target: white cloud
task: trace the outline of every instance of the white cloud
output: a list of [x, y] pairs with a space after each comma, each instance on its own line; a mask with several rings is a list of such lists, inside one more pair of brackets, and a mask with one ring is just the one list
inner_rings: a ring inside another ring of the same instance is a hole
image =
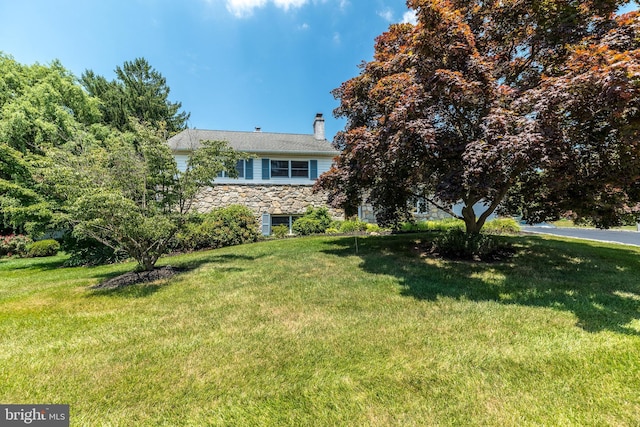
[[335, 32], [333, 36], [333, 42], [336, 44], [341, 44], [341, 37], [340, 33], [336, 32]]
[[[409, 10], [403, 14], [401, 23], [410, 23], [414, 25], [417, 23], [417, 15], [415, 10]], [[378, 16], [379, 16], [388, 22], [397, 22], [394, 17], [392, 9], [388, 8], [377, 12]]]
[[226, 6], [228, 11], [237, 17], [244, 17], [249, 16], [253, 13], [254, 9], [264, 7], [267, 3], [272, 2], [275, 6], [283, 9], [286, 11], [292, 8], [300, 7], [306, 4], [309, 0], [226, 0]]
[[237, 17], [242, 17], [251, 15], [253, 9], [259, 7], [263, 7], [267, 2], [267, 0], [226, 0], [226, 6], [229, 11], [230, 12]]
[[291, 7], [300, 7], [307, 3], [308, 0], [273, 0], [274, 4], [278, 7], [284, 8], [285, 12], [287, 10]]
[[402, 22], [405, 23], [410, 23], [414, 25], [418, 24], [417, 23], [417, 15], [415, 10], [409, 10], [403, 14], [403, 17]]
[[387, 8], [387, 9], [380, 11], [377, 12], [378, 15], [388, 22], [392, 22], [393, 20], [393, 13], [391, 9]]
[[310, 29], [310, 25], [307, 23], [303, 23], [296, 28], [301, 31], [305, 31]]

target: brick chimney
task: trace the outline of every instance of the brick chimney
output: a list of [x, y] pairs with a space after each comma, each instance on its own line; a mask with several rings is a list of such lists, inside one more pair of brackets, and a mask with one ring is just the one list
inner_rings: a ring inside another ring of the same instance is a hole
[[314, 120], [313, 126], [314, 134], [314, 138], [317, 140], [325, 140], [325, 121], [322, 113], [317, 113]]

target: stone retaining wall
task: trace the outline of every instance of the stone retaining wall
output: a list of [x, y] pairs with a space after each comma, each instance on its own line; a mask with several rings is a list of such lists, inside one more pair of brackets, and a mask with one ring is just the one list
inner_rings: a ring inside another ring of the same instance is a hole
[[322, 192], [314, 193], [312, 186], [280, 185], [235, 185], [221, 184], [213, 187], [208, 187], [201, 191], [194, 202], [193, 209], [202, 213], [210, 211], [214, 208], [237, 204], [246, 206], [254, 212], [257, 218], [266, 213], [273, 215], [293, 215], [304, 214], [308, 206], [329, 208], [330, 215], [335, 219], [344, 219], [344, 212], [328, 206], [326, 193]]

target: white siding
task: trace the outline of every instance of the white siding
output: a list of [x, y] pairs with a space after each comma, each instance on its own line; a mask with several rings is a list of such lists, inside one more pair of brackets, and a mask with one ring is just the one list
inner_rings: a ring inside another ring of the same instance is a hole
[[[479, 202], [473, 206], [474, 211], [477, 217], [479, 216], [488, 209], [490, 205], [485, 202]], [[465, 204], [461, 202], [456, 204], [452, 207], [452, 211], [458, 216], [462, 216], [462, 210]], [[489, 220], [496, 219], [498, 215], [494, 212], [486, 219]]]
[[318, 158], [318, 176], [319, 176], [328, 171], [331, 167], [333, 163], [333, 158]]
[[186, 171], [187, 163], [188, 163], [189, 155], [183, 154], [175, 154], [174, 156], [176, 161], [178, 170], [182, 172]]
[[[281, 178], [275, 177], [265, 180], [262, 179], [262, 159], [267, 158], [270, 160], [300, 160], [304, 161], [317, 160], [317, 171], [318, 177], [329, 170], [333, 161], [333, 157], [319, 157], [305, 156], [307, 157], [297, 156], [278, 155], [266, 156], [253, 158], [253, 179], [239, 178], [226, 178], [222, 177], [216, 178], [215, 182], [222, 184], [232, 184], [263, 185], [267, 184], [276, 185], [306, 185], [310, 186], [314, 184], [317, 179], [301, 178]], [[185, 171], [189, 156], [185, 154], [177, 154], [175, 156], [179, 171]]]

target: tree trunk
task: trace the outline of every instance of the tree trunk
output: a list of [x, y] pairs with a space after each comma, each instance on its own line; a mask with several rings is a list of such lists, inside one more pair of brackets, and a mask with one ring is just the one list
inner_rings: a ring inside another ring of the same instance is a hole
[[138, 262], [138, 268], [142, 271], [150, 271], [154, 269], [155, 268], [155, 264], [158, 258], [159, 257], [146, 254], [139, 257], [141, 258], [137, 260]]
[[475, 234], [480, 233], [481, 228], [484, 224], [484, 220], [480, 224], [476, 219], [475, 212], [472, 206], [464, 206], [462, 210], [462, 216], [465, 223], [466, 231], [467, 233], [471, 233]]

